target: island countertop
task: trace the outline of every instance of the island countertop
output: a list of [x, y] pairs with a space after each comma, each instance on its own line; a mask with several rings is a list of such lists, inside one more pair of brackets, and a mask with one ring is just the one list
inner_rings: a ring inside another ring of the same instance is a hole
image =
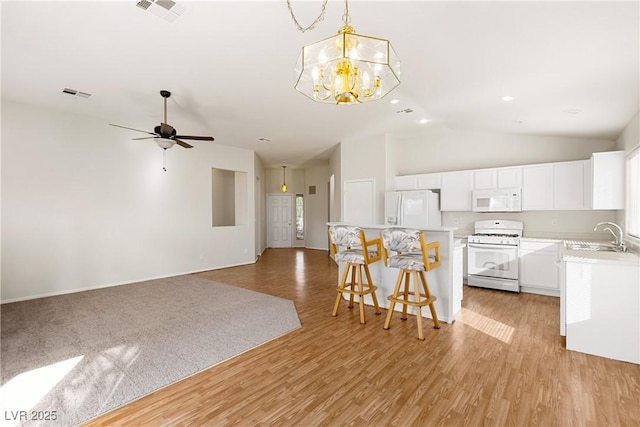
[[448, 231], [453, 232], [458, 230], [458, 227], [452, 226], [442, 226], [420, 227], [411, 227], [395, 226], [375, 224], [371, 225], [363, 225], [350, 223], [340, 222], [328, 222], [327, 226], [336, 225], [356, 226], [364, 229], [370, 229], [381, 230], [387, 228], [409, 228], [418, 229], [422, 231], [435, 231], [439, 232], [444, 231]]

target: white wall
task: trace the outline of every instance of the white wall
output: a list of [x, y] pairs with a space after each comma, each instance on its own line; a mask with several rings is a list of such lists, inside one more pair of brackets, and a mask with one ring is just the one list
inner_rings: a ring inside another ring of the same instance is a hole
[[636, 114], [627, 125], [623, 130], [617, 139], [616, 144], [617, 148], [621, 150], [625, 150], [626, 154], [630, 152], [640, 145], [640, 113], [636, 113]]
[[[327, 223], [329, 220], [328, 190], [329, 176], [329, 164], [320, 166], [310, 166], [305, 169], [305, 180], [306, 184], [305, 199], [305, 244], [307, 248], [328, 250]], [[313, 195], [309, 194], [309, 186], [316, 186], [316, 194]]]
[[434, 126], [419, 134], [395, 139], [396, 159], [395, 157], [397, 175], [408, 175], [412, 174], [528, 164], [573, 160], [588, 159], [593, 152], [616, 150], [616, 141], [557, 137], [545, 137], [458, 130], [454, 130], [439, 126]]
[[341, 220], [342, 199], [342, 193], [341, 154], [342, 154], [341, 147], [342, 143], [339, 143], [331, 154], [329, 164], [329, 176], [334, 176], [334, 190], [333, 199], [329, 202], [333, 205], [330, 207], [330, 221], [336, 222]]
[[256, 187], [255, 188], [255, 237], [256, 247], [256, 256], [261, 255], [266, 248], [267, 244], [266, 223], [266, 177], [264, 167], [258, 155], [254, 153], [254, 170]]
[[[92, 118], [76, 116], [49, 109], [43, 109], [2, 101], [2, 302], [138, 281], [253, 262], [255, 257], [254, 152], [207, 142], [194, 142], [194, 149], [186, 150], [178, 146], [166, 151], [168, 172], [162, 172], [163, 152], [153, 141], [131, 141], [135, 134]], [[247, 225], [232, 227], [211, 227], [211, 171], [212, 167], [247, 172]]]
[[[386, 162], [387, 149], [386, 136], [383, 134], [377, 134], [343, 141], [340, 146], [341, 154], [340, 162], [341, 166], [341, 181], [337, 181], [336, 187], [340, 187], [342, 196], [344, 181], [351, 180], [368, 179], [373, 178], [375, 181], [375, 202], [374, 221], [378, 222], [382, 221], [384, 208], [384, 193], [387, 187], [386, 179], [387, 175]], [[341, 217], [344, 218], [344, 202], [342, 201]]]

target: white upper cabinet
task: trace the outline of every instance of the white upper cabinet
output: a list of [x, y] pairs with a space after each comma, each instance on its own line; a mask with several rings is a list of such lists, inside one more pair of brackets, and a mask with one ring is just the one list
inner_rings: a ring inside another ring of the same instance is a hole
[[507, 167], [497, 169], [497, 188], [522, 188], [522, 167]]
[[471, 194], [473, 187], [473, 175], [471, 171], [458, 171], [442, 173], [441, 197], [440, 202], [442, 211], [472, 211], [472, 199]]
[[591, 209], [624, 209], [625, 177], [625, 155], [624, 151], [614, 151], [612, 152], [606, 152], [594, 153], [590, 159], [591, 173]]
[[474, 190], [515, 188], [522, 188], [522, 211], [551, 210], [618, 209], [624, 209], [625, 151], [594, 153], [590, 160], [583, 160], [471, 170], [402, 176], [395, 177], [396, 190], [430, 189], [435, 190], [440, 189], [441, 211], [472, 211], [472, 194]]
[[397, 176], [394, 178], [395, 190], [399, 191], [406, 190], [414, 190], [418, 189], [417, 184], [417, 175], [408, 175], [406, 176]]
[[422, 174], [417, 176], [417, 183], [418, 189], [425, 189], [432, 190], [441, 188], [441, 183], [442, 173], [431, 173], [429, 174]]
[[574, 161], [572, 162], [563, 162], [553, 164], [553, 185], [554, 189], [553, 196], [553, 209], [558, 210], [580, 210], [588, 208], [585, 183], [586, 185], [589, 171], [589, 161]]
[[484, 189], [509, 188], [522, 188], [522, 167], [506, 167], [504, 168], [494, 168], [477, 170], [473, 171], [473, 189], [477, 190]]
[[435, 190], [441, 188], [441, 173], [430, 173], [424, 174], [398, 176], [394, 177], [395, 191], [411, 190]]
[[572, 161], [528, 166], [523, 167], [522, 204], [523, 210], [582, 210], [588, 207], [585, 186], [589, 171], [588, 161]]
[[497, 169], [484, 169], [480, 170], [473, 171], [473, 187], [475, 190], [486, 189], [493, 189], [497, 187]]
[[533, 165], [523, 167], [522, 174], [523, 179], [522, 192], [522, 210], [548, 210], [553, 209], [553, 169], [551, 165]]

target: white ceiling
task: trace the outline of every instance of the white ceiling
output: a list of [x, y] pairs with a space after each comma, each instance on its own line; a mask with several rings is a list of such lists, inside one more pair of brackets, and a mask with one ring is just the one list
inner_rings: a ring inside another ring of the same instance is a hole
[[[352, 23], [357, 33], [390, 39], [402, 62], [401, 86], [381, 101], [356, 106], [318, 105], [293, 89], [293, 67], [302, 46], [334, 34], [341, 25], [344, 2], [329, 0], [325, 19], [315, 30], [302, 34], [295, 28], [285, 1], [178, 1], [186, 10], [173, 24], [136, 6], [137, 0], [124, 1], [14, 1], [2, 1], [2, 98], [97, 117], [114, 137], [137, 137], [145, 135], [108, 126], [109, 122], [149, 131], [162, 120], [161, 88], [173, 92], [168, 104], [168, 122], [183, 134], [215, 136], [217, 143], [256, 150], [266, 166], [299, 166], [325, 160], [333, 145], [362, 132], [414, 133], [434, 124], [456, 128], [534, 135], [552, 135], [613, 140], [639, 109], [639, 1], [611, 2], [555, 2], [349, 1]], [[320, 11], [323, 0], [292, 0], [293, 9], [303, 25], [310, 23]], [[91, 93], [88, 99], [62, 94], [64, 87]], [[500, 95], [513, 95], [513, 102], [500, 101]], [[415, 111], [409, 114], [396, 114], [407, 107]], [[426, 125], [417, 123], [422, 117], [432, 120]], [[401, 101], [396, 106], [387, 102], [394, 97]]]

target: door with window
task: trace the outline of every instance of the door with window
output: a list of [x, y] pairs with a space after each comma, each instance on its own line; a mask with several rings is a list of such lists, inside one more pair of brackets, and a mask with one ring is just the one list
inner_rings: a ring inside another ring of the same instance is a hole
[[293, 205], [292, 201], [293, 197], [291, 194], [271, 194], [267, 196], [267, 213], [268, 235], [268, 247], [275, 248], [293, 247], [293, 223], [292, 219], [293, 213]]

